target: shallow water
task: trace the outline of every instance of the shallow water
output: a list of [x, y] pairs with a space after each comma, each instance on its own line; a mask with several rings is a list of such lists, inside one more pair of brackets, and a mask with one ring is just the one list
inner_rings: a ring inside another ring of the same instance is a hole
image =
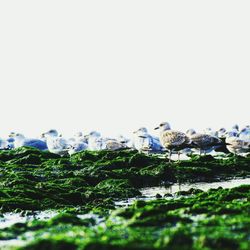
[[0, 240], [0, 249], [3, 250], [9, 250], [15, 247], [20, 247], [24, 245], [25, 245], [25, 243], [26, 241], [19, 239], [13, 239], [9, 240]]
[[58, 214], [58, 212], [52, 211], [42, 211], [40, 212], [34, 213], [34, 215], [32, 215], [24, 216], [19, 213], [4, 213], [2, 218], [1, 216], [0, 219], [0, 229], [11, 226], [12, 225], [16, 223], [23, 223], [34, 220], [34, 219], [43, 220], [47, 220], [53, 217]]
[[[0, 229], [4, 229], [5, 228], [13, 225], [17, 223], [23, 223], [31, 221], [36, 219], [37, 220], [48, 220], [53, 217], [59, 214], [58, 212], [54, 211], [46, 210], [48, 211], [35, 212], [34, 215], [23, 216], [19, 213], [4, 213], [2, 218], [1, 216], [0, 219]], [[27, 241], [22, 239], [21, 237], [17, 237], [16, 239], [4, 240], [0, 240], [0, 249], [8, 249], [8, 250], [15, 246], [20, 246], [24, 245]], [[91, 213], [87, 213], [89, 214], [81, 214], [77, 216], [81, 219], [87, 219], [91, 218], [95, 219], [98, 225], [100, 225], [104, 220], [104, 218], [100, 217], [95, 214]], [[32, 233], [30, 236], [30, 232], [27, 232], [25, 235], [26, 238], [30, 238], [28, 239], [31, 240], [33, 239]]]
[[[40, 220], [47, 220], [57, 215], [58, 213], [59, 212], [51, 211], [41, 211], [37, 212], [36, 212], [32, 215], [24, 216], [19, 213], [4, 213], [2, 218], [1, 216], [0, 219], [0, 229], [4, 229], [5, 228], [13, 225], [17, 223], [23, 223], [37, 219]], [[10, 249], [14, 246], [21, 246], [25, 244], [25, 240], [23, 240], [19, 237], [15, 239], [5, 240], [0, 240], [0, 249]]]
[[[179, 191], [186, 191], [190, 189], [191, 188], [200, 189], [204, 191], [206, 191], [210, 189], [211, 188], [216, 188], [220, 187], [225, 188], [231, 188], [245, 184], [250, 184], [250, 178], [236, 178], [230, 180], [224, 181], [212, 182], [210, 183], [206, 182], [202, 182], [183, 184], [174, 184], [170, 186], [162, 186], [148, 187], [140, 189], [142, 196], [115, 202], [115, 205], [119, 207], [126, 206], [130, 205], [132, 203], [136, 200], [150, 200], [155, 199], [157, 194], [159, 194], [163, 197], [166, 194], [173, 194]], [[168, 199], [173, 198], [171, 197], [167, 197]]]

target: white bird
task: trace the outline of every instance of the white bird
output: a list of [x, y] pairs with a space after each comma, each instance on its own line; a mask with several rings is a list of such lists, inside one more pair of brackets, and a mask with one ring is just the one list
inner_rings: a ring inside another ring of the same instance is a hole
[[232, 126], [231, 131], [232, 132], [240, 133], [239, 132], [239, 126], [240, 125], [236, 124]]
[[147, 129], [144, 127], [143, 127], [133, 132], [134, 136], [134, 146], [139, 152], [143, 152], [150, 153], [148, 152], [155, 153], [160, 153], [163, 151], [163, 147], [162, 147], [160, 142], [158, 138], [149, 134]]
[[48, 148], [46, 142], [43, 141], [43, 140], [32, 138], [26, 138], [23, 134], [17, 133], [11, 133], [10, 136], [14, 138], [13, 144], [15, 149], [23, 146], [32, 147], [36, 148], [40, 150], [47, 150]]
[[214, 137], [218, 137], [218, 132], [214, 130], [211, 129], [213, 128], [207, 128], [204, 130], [204, 134], [210, 135]]
[[154, 128], [160, 130], [160, 141], [163, 147], [169, 150], [169, 161], [171, 161], [171, 157], [172, 151], [177, 151], [178, 153], [178, 159], [179, 161], [180, 151], [188, 147], [191, 147], [191, 141], [188, 136], [184, 133], [179, 131], [171, 130], [170, 124], [166, 122], [163, 122], [165, 123], [161, 123], [158, 127]]
[[238, 133], [239, 138], [245, 141], [249, 141], [250, 143], [250, 128], [246, 127], [242, 129], [239, 134]]
[[68, 146], [68, 152], [70, 155], [75, 154], [75, 153], [80, 152], [87, 149], [88, 148], [88, 144], [80, 141], [76, 141], [72, 143]]
[[7, 149], [8, 147], [8, 142], [5, 140], [0, 138], [0, 150], [3, 149]]
[[13, 132], [11, 132], [6, 140], [7, 144], [7, 148], [10, 149], [14, 149], [14, 144], [15, 138], [14, 140], [15, 133]]
[[67, 138], [68, 143], [70, 144], [83, 142], [83, 143], [87, 144], [87, 140], [85, 136], [84, 136], [82, 132], [76, 132], [78, 133], [74, 134], [74, 136], [69, 138], [68, 140]]
[[88, 149], [93, 151], [98, 150], [104, 149], [103, 148], [103, 141], [101, 137], [101, 134], [99, 132], [93, 131], [89, 133], [90, 134], [86, 136], [88, 140]]
[[144, 127], [142, 127], [137, 130], [133, 132], [133, 144], [134, 148], [138, 150], [140, 152], [142, 152], [147, 149], [150, 145], [150, 140], [147, 136], [148, 133], [146, 128]]
[[226, 132], [227, 132], [225, 128], [220, 128], [217, 132], [218, 137], [221, 138], [225, 138], [226, 136]]
[[49, 151], [55, 154], [61, 155], [62, 156], [67, 154], [68, 153], [69, 145], [66, 139], [65, 139], [60, 136], [58, 136], [58, 132], [56, 130], [52, 129], [47, 132], [42, 134], [42, 137], [46, 139], [46, 141], [48, 148]]
[[88, 141], [85, 135], [81, 132], [77, 132], [73, 137], [74, 138], [76, 142], [83, 142], [87, 144], [88, 142]]

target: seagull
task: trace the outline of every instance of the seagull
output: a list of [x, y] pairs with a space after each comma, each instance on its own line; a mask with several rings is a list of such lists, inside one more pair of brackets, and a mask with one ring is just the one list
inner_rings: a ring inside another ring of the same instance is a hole
[[8, 142], [5, 140], [0, 138], [0, 150], [3, 149], [7, 149], [8, 147]]
[[76, 142], [83, 142], [87, 144], [88, 142], [86, 136], [83, 136], [85, 135], [81, 132], [77, 132], [73, 137]]
[[[23, 146], [32, 147], [36, 148], [40, 150], [48, 150], [47, 144], [43, 140], [31, 138], [26, 138], [23, 134], [17, 133], [12, 133], [8, 136], [14, 138], [14, 141], [12, 142], [14, 146], [14, 148], [18, 148]], [[11, 141], [10, 138], [9, 140]]]
[[140, 153], [144, 151], [145, 149], [146, 148], [147, 148], [147, 150], [151, 143], [150, 139], [147, 137], [148, 133], [147, 129], [144, 127], [142, 127], [137, 130], [133, 132], [133, 144], [134, 148], [138, 150]]
[[59, 136], [57, 131], [53, 129], [50, 130], [42, 134], [42, 138], [45, 138], [48, 148], [49, 151], [55, 154], [62, 156], [66, 155], [68, 153], [69, 145], [67, 141], [63, 138], [60, 136]]
[[210, 135], [214, 137], [218, 137], [218, 132], [213, 130], [211, 129], [213, 128], [207, 128], [204, 130], [204, 134]]
[[206, 153], [204, 154], [209, 153], [218, 147], [222, 146], [223, 144], [223, 142], [218, 137], [207, 134], [202, 134], [198, 133], [197, 134], [195, 130], [189, 131], [191, 130], [187, 131], [187, 135], [190, 139], [191, 140], [194, 147], [199, 149], [200, 150], [200, 154], [201, 156], [202, 152]]
[[110, 138], [105, 138], [104, 140], [103, 138], [102, 145], [102, 149], [111, 150], [113, 151], [127, 148], [126, 144], [123, 143], [118, 141], [118, 140]]
[[236, 124], [232, 126], [231, 131], [238, 133], [239, 133], [239, 126], [240, 125]]
[[74, 136], [68, 139], [67, 140], [69, 144], [78, 143], [83, 143], [87, 144], [88, 143], [86, 138], [83, 134], [82, 132], [76, 132], [78, 133], [74, 134]]
[[140, 152], [145, 152], [150, 153], [148, 152], [155, 153], [159, 153], [163, 151], [163, 147], [161, 145], [159, 138], [156, 137], [149, 134], [147, 129], [145, 127], [141, 127], [136, 131], [133, 132], [134, 136], [134, 147]]
[[227, 133], [226, 141], [228, 150], [235, 155], [238, 154], [244, 154], [250, 152], [250, 141], [246, 141], [238, 137], [236, 132], [232, 131]]
[[245, 141], [249, 141], [250, 143], [250, 128], [246, 127], [242, 129], [239, 134], [238, 133], [239, 138]]
[[88, 148], [88, 144], [80, 141], [76, 141], [74, 142], [68, 146], [68, 151], [69, 155], [76, 154], [74, 153], [80, 152], [87, 149]]
[[132, 140], [131, 140], [127, 138], [122, 135], [118, 135], [117, 140], [119, 142], [123, 144], [125, 148], [133, 148], [133, 144]]
[[166, 122], [163, 123], [161, 123], [157, 128], [156, 126], [155, 130], [159, 129], [160, 131], [160, 141], [164, 148], [168, 149], [169, 151], [169, 161], [171, 161], [171, 155], [173, 150], [178, 152], [178, 159], [179, 161], [180, 151], [180, 150], [184, 149], [188, 147], [191, 147], [191, 141], [188, 136], [184, 133], [179, 131], [171, 130], [170, 124]]
[[226, 132], [227, 132], [225, 128], [220, 128], [217, 132], [217, 136], [220, 138], [225, 138], [226, 136]]
[[103, 148], [103, 141], [101, 137], [101, 134], [100, 133], [96, 131], [93, 131], [89, 133], [90, 134], [85, 137], [88, 139], [88, 149], [93, 151], [98, 150], [102, 150]]
[[16, 133], [12, 132], [8, 135], [10, 136], [6, 139], [7, 143], [7, 148], [10, 149], [14, 149], [14, 143], [15, 139], [14, 138], [15, 134]]

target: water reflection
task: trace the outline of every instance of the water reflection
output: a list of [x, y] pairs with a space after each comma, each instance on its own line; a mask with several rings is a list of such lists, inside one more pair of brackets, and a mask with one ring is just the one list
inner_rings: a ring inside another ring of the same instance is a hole
[[[216, 188], [220, 187], [225, 188], [231, 188], [245, 184], [250, 184], [250, 178], [244, 178], [246, 179], [239, 178], [235, 178], [237, 179], [230, 179], [232, 180], [213, 182], [209, 183], [205, 182], [190, 183], [186, 184], [181, 184], [179, 183], [168, 186], [164, 186], [148, 187], [140, 189], [142, 196], [140, 197], [128, 199], [116, 202], [116, 206], [120, 207], [123, 206], [127, 206], [134, 202], [136, 200], [150, 200], [155, 199], [156, 195], [158, 194], [162, 196], [169, 194], [173, 194], [179, 191], [186, 191], [190, 189], [191, 188], [200, 189], [204, 191], [206, 191], [211, 188]], [[169, 196], [168, 199], [170, 199]]]

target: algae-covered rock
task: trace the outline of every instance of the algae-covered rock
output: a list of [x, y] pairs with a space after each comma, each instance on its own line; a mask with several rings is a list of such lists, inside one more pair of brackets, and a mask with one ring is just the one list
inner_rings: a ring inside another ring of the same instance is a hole
[[[150, 201], [138, 200], [133, 204], [125, 208], [119, 209], [112, 208], [111, 214], [106, 214], [100, 219], [92, 219], [97, 218], [95, 214], [85, 217], [76, 215], [78, 211], [69, 209], [46, 221], [35, 220], [23, 223], [17, 223], [0, 231], [0, 239], [6, 240], [10, 239], [14, 239], [18, 236], [27, 241], [25, 245], [18, 249], [118, 249], [129, 250], [156, 249], [160, 250], [187, 249], [195, 250], [234, 249], [247, 250], [250, 246], [249, 240], [250, 234], [250, 219], [249, 215], [250, 207], [248, 199], [250, 192], [250, 185], [246, 185], [229, 189], [218, 188], [210, 190], [206, 192], [193, 192], [191, 196], [183, 196], [171, 199], [157, 199]], [[100, 188], [112, 187], [114, 182], [110, 179], [109, 181], [100, 183]], [[119, 180], [116, 185], [124, 188], [129, 184]], [[237, 194], [228, 200], [227, 194]], [[241, 198], [236, 197], [239, 192], [241, 193]]]
[[48, 221], [48, 225], [51, 226], [61, 224], [66, 224], [81, 225], [81, 219], [79, 219], [76, 215], [68, 213], [63, 213], [61, 214], [60, 214], [54, 217]]
[[140, 191], [133, 187], [132, 186], [128, 180], [120, 179], [108, 179], [99, 183], [95, 188], [96, 190], [103, 191], [111, 197], [118, 198], [125, 198], [134, 197], [140, 195], [141, 195]]
[[[192, 156], [193, 158], [183, 161], [170, 163], [164, 159], [155, 156], [142, 154], [132, 150], [110, 151], [105, 150], [101, 151], [83, 151], [70, 156], [61, 157], [52, 153], [32, 148], [25, 147], [12, 150], [0, 150], [0, 207], [2, 211], [12, 211], [16, 209], [29, 210], [38, 210], [70, 208], [79, 206], [84, 211], [94, 208], [100, 208], [101, 204], [105, 204], [105, 210], [113, 206], [112, 201], [108, 204], [104, 200], [111, 198], [122, 199], [140, 195], [139, 188], [141, 187], [163, 183], [205, 181], [238, 175], [243, 176], [250, 174], [250, 158], [238, 157], [230, 156], [224, 159], [217, 159], [211, 156]], [[221, 199], [226, 199], [231, 200], [235, 198], [241, 199], [240, 193], [234, 193], [224, 193]]]
[[160, 249], [170, 249], [168, 250], [175, 249], [186, 250], [193, 249], [193, 244], [194, 240], [192, 236], [189, 232], [182, 229], [176, 228], [178, 229], [169, 232], [167, 231], [165, 237], [163, 232], [161, 238], [156, 244]]
[[67, 250], [73, 250], [77, 249], [77, 245], [72, 242], [74, 241], [67, 239], [40, 239], [36, 241], [31, 243], [24, 247], [19, 248], [19, 249], [26, 250]]

